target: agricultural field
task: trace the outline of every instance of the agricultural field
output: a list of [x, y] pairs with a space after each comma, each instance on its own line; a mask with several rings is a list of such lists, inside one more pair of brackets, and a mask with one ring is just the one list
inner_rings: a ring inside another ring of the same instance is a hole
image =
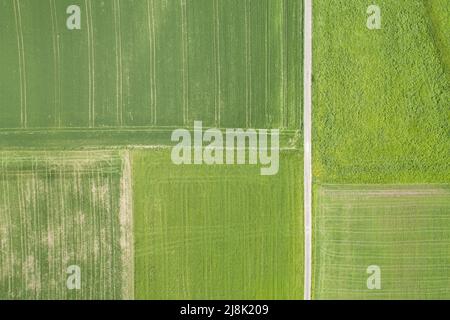
[[[303, 295], [302, 145], [302, 1], [291, 0], [0, 0], [0, 163], [0, 299], [90, 299], [269, 298], [301, 299]], [[201, 121], [204, 128], [280, 129], [281, 160], [278, 176], [261, 177], [259, 166], [174, 166], [170, 158], [171, 134], [176, 129], [185, 128], [192, 132], [195, 121]], [[72, 265], [80, 266], [82, 275], [81, 290], [67, 290], [67, 267]], [[67, 8], [73, 5], [80, 7], [80, 29], [69, 30]]]
[[[314, 254], [314, 281], [313, 298], [318, 299], [450, 299], [450, 201], [450, 185], [444, 185], [358, 185], [324, 185], [315, 189], [315, 211], [314, 236], [316, 244]], [[367, 284], [369, 275], [366, 270], [371, 266], [379, 266], [381, 274], [381, 290], [369, 290]]]
[[[62, 145], [67, 148], [139, 145], [158, 145], [170, 142], [170, 131], [179, 127], [192, 127], [194, 120], [202, 121], [207, 127], [258, 128], [278, 128], [290, 134], [297, 135], [301, 128], [302, 82], [302, 6], [299, 0], [185, 0], [173, 1], [151, 0], [0, 0], [0, 40], [3, 48], [0, 57], [0, 137], [0, 147], [56, 148]], [[78, 5], [81, 10], [81, 30], [68, 30], [66, 10], [70, 5]]]
[[448, 37], [450, 8], [447, 0], [422, 1], [418, 0], [376, 1], [381, 10], [382, 25], [380, 30], [370, 30], [366, 27], [368, 0], [314, 1], [314, 54], [313, 141], [314, 177], [316, 183], [450, 183], [450, 177], [450, 41]]
[[[130, 167], [127, 154], [117, 152], [13, 152], [0, 152], [0, 299], [133, 299], [133, 252]], [[81, 277], [79, 290], [69, 290], [68, 282], [73, 266], [79, 267]]]
[[135, 241], [135, 298], [140, 299], [303, 299], [303, 229], [302, 158], [296, 151], [283, 151], [280, 155], [280, 172], [275, 176], [265, 177], [260, 175], [258, 166], [196, 166], [180, 167], [167, 163], [170, 151], [162, 149], [151, 151], [138, 151], [133, 156], [134, 229]]
[[[314, 180], [313, 221], [313, 299], [449, 299], [450, 224], [450, 44], [448, 36], [450, 7], [447, 0], [421, 1], [417, 0], [377, 1], [381, 14], [381, 29], [370, 30], [367, 26], [367, 7], [373, 3], [363, 0], [347, 1], [337, 0], [332, 2], [314, 1], [314, 23], [313, 142], [313, 176]], [[369, 281], [380, 270], [379, 287]]]

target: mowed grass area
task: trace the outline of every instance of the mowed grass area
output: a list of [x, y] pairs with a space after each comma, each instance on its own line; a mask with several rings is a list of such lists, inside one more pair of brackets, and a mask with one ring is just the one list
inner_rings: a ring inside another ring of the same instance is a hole
[[[318, 299], [450, 299], [450, 185], [415, 185], [411, 186], [365, 185], [354, 186], [342, 185], [326, 185], [316, 188], [315, 193], [314, 239], [315, 243], [314, 257], [313, 298]], [[370, 275], [366, 271], [370, 265], [379, 266], [381, 271], [381, 290], [368, 290], [366, 281]]]
[[132, 157], [133, 173], [135, 255], [136, 276], [135, 274], [136, 299], [303, 299], [303, 229], [302, 158], [296, 151], [285, 151], [280, 154], [280, 172], [275, 176], [261, 176], [259, 166], [175, 166], [170, 163], [170, 150], [159, 149], [135, 152]]
[[[110, 145], [156, 145], [170, 142], [170, 132], [173, 128], [193, 126], [194, 120], [203, 121], [205, 127], [262, 128], [279, 128], [295, 134], [300, 130], [302, 97], [302, 33], [302, 6], [299, 0], [178, 0], [170, 1], [148, 0], [0, 0], [0, 39], [3, 49], [0, 54], [0, 105], [0, 147], [51, 147], [69, 140], [67, 147]], [[68, 30], [66, 26], [66, 10], [69, 5], [78, 5], [81, 10], [81, 30]], [[166, 138], [161, 138], [161, 130]]]
[[418, 0], [376, 1], [381, 10], [382, 30], [369, 30], [366, 26], [367, 17], [366, 10], [373, 2], [365, 0], [315, 1], [314, 6], [314, 78], [313, 117], [314, 175], [316, 183], [450, 183], [450, 89], [449, 70], [450, 48], [448, 36], [450, 6], [447, 0], [425, 1]]
[[[130, 176], [130, 170], [124, 154], [117, 152], [42, 152], [38, 153], [20, 152], [1, 152], [0, 160], [0, 299], [126, 299], [133, 298], [133, 255]], [[81, 276], [81, 290], [69, 290], [66, 284], [69, 276], [67, 272], [69, 266], [80, 266]]]

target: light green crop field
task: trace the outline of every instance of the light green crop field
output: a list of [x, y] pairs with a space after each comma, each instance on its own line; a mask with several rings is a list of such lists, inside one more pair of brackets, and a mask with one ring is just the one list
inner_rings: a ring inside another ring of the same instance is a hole
[[[377, 1], [381, 14], [381, 30], [369, 30], [366, 25], [368, 15], [366, 11], [373, 1], [361, 0], [314, 1], [314, 13], [313, 150], [314, 199], [313, 276], [313, 299], [450, 299], [449, 282], [450, 204], [450, 40], [448, 36], [450, 9], [449, 1], [443, 0], [424, 1], [416, 0]], [[381, 289], [369, 290], [367, 284], [370, 274], [366, 273], [368, 266], [378, 266], [381, 271]]]
[[303, 299], [303, 228], [302, 159], [296, 151], [283, 151], [280, 156], [280, 173], [275, 176], [260, 176], [258, 166], [194, 166], [182, 167], [169, 164], [170, 153], [166, 150], [137, 151], [132, 157], [133, 171], [135, 256], [135, 291], [137, 299]]
[[[414, 185], [410, 186], [368, 185], [353, 186], [343, 185], [326, 185], [316, 188], [315, 196], [314, 240], [316, 244], [314, 252], [314, 287], [313, 294], [315, 299], [450, 299], [450, 294], [450, 189], [450, 185]], [[379, 266], [381, 273], [381, 290], [369, 290], [367, 284], [368, 277], [367, 268], [374, 265]]]
[[[127, 157], [119, 152], [37, 152], [1, 152], [0, 171], [0, 299], [122, 299], [133, 298], [133, 251], [132, 230], [130, 169], [126, 162]], [[72, 273], [70, 266], [78, 266], [81, 274], [81, 290], [68, 290], [67, 281]]]
[[448, 0], [423, 1], [419, 0], [376, 1], [381, 10], [382, 30], [369, 30], [366, 26], [367, 17], [366, 10], [372, 2], [365, 0], [348, 1], [344, 0], [328, 1], [321, 0], [314, 3], [314, 66], [313, 129], [314, 175], [316, 183], [450, 183], [450, 177], [450, 41], [448, 37], [450, 8]]
[[[0, 41], [2, 45], [0, 58], [0, 147], [56, 148], [61, 145], [67, 148], [138, 145], [156, 145], [170, 142], [170, 133], [173, 128], [193, 126], [194, 120], [202, 120], [205, 127], [260, 128], [277, 128], [296, 134], [301, 128], [302, 82], [302, 6], [299, 0], [179, 0], [175, 1], [149, 0], [0, 0]], [[66, 25], [68, 5], [78, 5], [81, 10], [81, 30], [68, 30]]]

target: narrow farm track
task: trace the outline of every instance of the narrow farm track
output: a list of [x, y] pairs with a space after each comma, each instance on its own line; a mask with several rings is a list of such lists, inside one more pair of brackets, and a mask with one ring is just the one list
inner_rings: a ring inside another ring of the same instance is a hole
[[312, 118], [311, 114], [312, 110], [312, 0], [305, 0], [304, 7], [305, 16], [304, 25], [304, 233], [305, 237], [304, 286], [304, 300], [311, 300], [311, 275], [312, 263], [311, 259], [312, 251], [311, 235], [312, 205], [312, 153], [311, 138], [312, 126], [311, 124]]

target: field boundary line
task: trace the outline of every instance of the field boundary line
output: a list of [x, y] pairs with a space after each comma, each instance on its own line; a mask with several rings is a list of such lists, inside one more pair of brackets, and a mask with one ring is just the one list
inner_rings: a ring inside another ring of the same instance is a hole
[[124, 299], [129, 300], [134, 299], [134, 245], [134, 232], [133, 209], [132, 186], [132, 157], [129, 150], [123, 152], [122, 161], [122, 175], [120, 185], [120, 211], [119, 215], [120, 229], [120, 246], [122, 250], [122, 255], [121, 259], [123, 269], [122, 280], [122, 295]]
[[312, 180], [312, 151], [311, 140], [312, 124], [311, 126], [312, 116], [311, 114], [312, 110], [312, 0], [305, 0], [304, 3], [304, 233], [305, 239], [304, 246], [305, 257], [304, 266], [304, 300], [311, 300], [311, 281], [312, 263], [311, 259], [312, 255]]

